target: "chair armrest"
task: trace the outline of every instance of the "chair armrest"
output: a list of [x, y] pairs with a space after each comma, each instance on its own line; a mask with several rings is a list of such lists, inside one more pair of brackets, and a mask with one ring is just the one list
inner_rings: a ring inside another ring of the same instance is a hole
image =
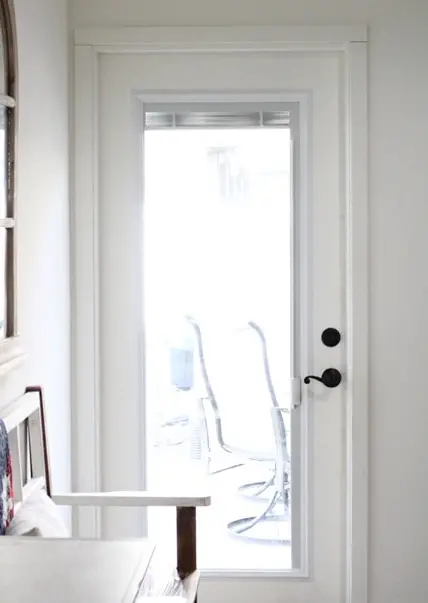
[[117, 492], [66, 493], [53, 494], [52, 499], [56, 504], [64, 506], [84, 506], [107, 507], [148, 507], [152, 506], [159, 507], [202, 507], [211, 505], [211, 497], [206, 495], [181, 494], [177, 493], [168, 494], [144, 491], [119, 491]]

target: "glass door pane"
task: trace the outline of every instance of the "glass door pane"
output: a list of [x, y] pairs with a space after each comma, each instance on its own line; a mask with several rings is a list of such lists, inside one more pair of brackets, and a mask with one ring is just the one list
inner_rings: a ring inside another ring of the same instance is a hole
[[[213, 499], [212, 507], [200, 511], [198, 524], [199, 566], [204, 569], [233, 570], [291, 569], [290, 440], [291, 317], [292, 305], [291, 270], [291, 176], [290, 131], [287, 127], [251, 128], [199, 128], [195, 129], [158, 129], [145, 131], [144, 298], [146, 334], [147, 468], [149, 488], [199, 483], [206, 480]], [[149, 510], [149, 536], [170, 538], [174, 512]]]

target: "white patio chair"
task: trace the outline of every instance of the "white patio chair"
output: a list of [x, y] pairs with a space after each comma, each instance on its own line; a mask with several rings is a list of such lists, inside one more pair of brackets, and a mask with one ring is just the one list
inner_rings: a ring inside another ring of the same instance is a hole
[[[259, 325], [251, 321], [239, 327], [222, 323], [201, 325], [194, 317], [187, 317], [195, 332], [199, 363], [206, 394], [201, 403], [208, 402], [213, 410], [215, 425], [215, 436], [221, 448], [237, 460], [227, 469], [233, 469], [240, 463], [255, 461], [267, 464], [267, 479], [262, 482], [254, 482], [240, 487], [241, 492], [251, 490], [257, 495], [272, 487], [273, 493], [262, 512], [255, 516], [239, 518], [230, 522], [227, 527], [234, 533], [253, 537], [250, 529], [263, 522], [289, 519], [288, 510], [290, 479], [290, 465], [284, 416], [289, 410], [280, 408], [275, 392], [270, 371], [265, 337]], [[278, 503], [286, 508], [278, 514], [274, 511]], [[208, 432], [205, 436], [209, 443], [213, 436]]]

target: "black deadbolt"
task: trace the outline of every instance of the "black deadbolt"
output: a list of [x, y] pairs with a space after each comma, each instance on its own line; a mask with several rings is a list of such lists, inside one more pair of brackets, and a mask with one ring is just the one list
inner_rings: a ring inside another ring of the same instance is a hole
[[340, 343], [341, 339], [341, 335], [339, 331], [335, 328], [327, 328], [322, 332], [321, 339], [324, 345], [328, 347], [335, 347]]

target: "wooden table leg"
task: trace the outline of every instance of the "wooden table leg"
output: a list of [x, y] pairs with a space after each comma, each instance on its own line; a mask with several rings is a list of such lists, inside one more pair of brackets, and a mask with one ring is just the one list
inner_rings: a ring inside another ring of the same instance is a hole
[[177, 568], [180, 578], [184, 579], [185, 577], [197, 570], [196, 549], [196, 507], [177, 507]]
[[184, 581], [189, 603], [197, 603], [197, 590], [199, 579], [199, 575], [197, 571], [196, 528], [196, 507], [177, 507], [177, 570], [180, 577]]

